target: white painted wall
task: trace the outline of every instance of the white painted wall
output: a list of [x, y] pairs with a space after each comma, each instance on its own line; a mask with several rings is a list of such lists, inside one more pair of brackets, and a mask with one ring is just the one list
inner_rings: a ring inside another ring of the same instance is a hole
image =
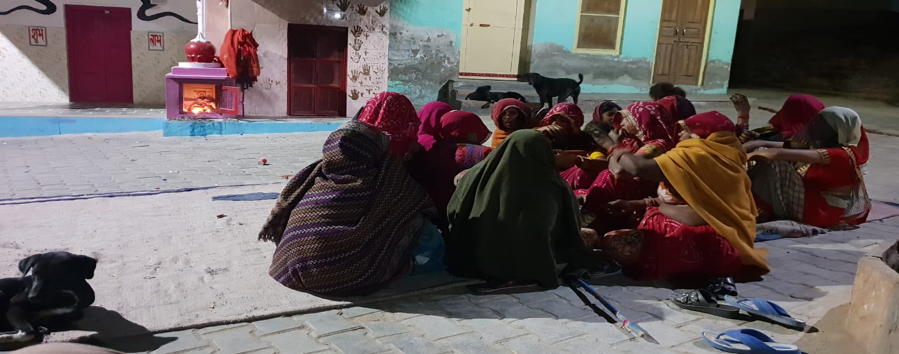
[[[150, 22], [139, 20], [136, 16], [137, 10], [141, 5], [141, 0], [56, 0], [57, 12], [51, 15], [42, 15], [26, 10], [20, 10], [5, 16], [0, 16], [0, 101], [65, 102], [69, 102], [68, 64], [64, 15], [66, 4], [131, 8], [132, 18], [132, 63], [134, 100], [136, 104], [164, 106], [165, 74], [180, 61], [187, 61], [183, 51], [184, 45], [196, 35], [196, 25], [186, 23], [171, 17], [165, 17]], [[149, 14], [169, 11], [177, 13], [192, 21], [196, 21], [196, 0], [169, 0], [168, 4], [158, 6], [150, 10]], [[47, 27], [49, 40], [46, 47], [28, 46], [28, 26]], [[149, 51], [147, 45], [148, 32], [163, 32], [165, 36], [165, 51]], [[39, 8], [43, 6], [30, 0], [0, 0], [0, 11], [6, 11], [19, 5], [27, 4]]]
[[[195, 31], [195, 25], [186, 23], [171, 17], [166, 17], [150, 22], [138, 20], [136, 16], [137, 10], [141, 5], [141, 0], [53, 0], [58, 8], [56, 13], [49, 15], [42, 15], [26, 10], [17, 11], [5, 16], [0, 16], [0, 25], [12, 25], [58, 27], [64, 27], [64, 8], [66, 4], [77, 5], [105, 6], [114, 7], [127, 7], [132, 9], [133, 25], [133, 31]], [[166, 11], [175, 12], [196, 23], [196, 0], [169, 0], [167, 4], [158, 6], [148, 11], [152, 14]], [[1, 0], [0, 5], [0, 11], [5, 11], [20, 5], [31, 5], [38, 8], [42, 6], [31, 0]]]

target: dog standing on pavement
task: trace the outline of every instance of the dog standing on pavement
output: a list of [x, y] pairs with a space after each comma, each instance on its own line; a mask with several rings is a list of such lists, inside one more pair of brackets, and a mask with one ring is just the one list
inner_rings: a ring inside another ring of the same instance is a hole
[[577, 104], [579, 95], [581, 91], [580, 85], [583, 81], [583, 74], [578, 74], [579, 81], [566, 78], [551, 78], [545, 77], [537, 73], [529, 73], [522, 76], [532, 86], [533, 86], [540, 98], [541, 107], [547, 104], [551, 107], [553, 104], [552, 98], [557, 97], [557, 103], [565, 102], [571, 96], [575, 104]]
[[82, 311], [95, 301], [95, 293], [86, 280], [93, 278], [97, 260], [90, 257], [64, 252], [51, 252], [30, 256], [20, 261], [18, 267], [23, 277], [0, 279], [0, 309], [7, 321], [0, 320], [0, 328], [13, 331], [0, 333], [0, 343], [19, 342], [28, 342], [41, 333], [34, 327], [51, 319], [77, 320], [82, 316]]

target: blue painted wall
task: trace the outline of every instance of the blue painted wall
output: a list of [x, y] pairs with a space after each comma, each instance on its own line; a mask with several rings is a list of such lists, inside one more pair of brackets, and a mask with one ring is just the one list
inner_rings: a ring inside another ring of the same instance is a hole
[[23, 137], [97, 133], [116, 133], [162, 131], [165, 137], [184, 136], [232, 135], [279, 133], [289, 133], [333, 131], [346, 122], [346, 120], [337, 120], [325, 122], [309, 121], [243, 121], [239, 120], [181, 121], [168, 121], [162, 118], [91, 118], [69, 117], [5, 117], [0, 117], [0, 137]]
[[[626, 3], [625, 14], [625, 26], [623, 30], [621, 56], [631, 58], [654, 58], [654, 50], [661, 8], [662, 0], [631, 0]], [[574, 45], [577, 28], [579, 0], [538, 0], [534, 26], [534, 43], [556, 43], [571, 51]]]
[[388, 54], [388, 90], [402, 93], [410, 98], [415, 104], [422, 105], [437, 98], [437, 92], [446, 81], [458, 76], [461, 42], [462, 18], [464, 4], [463, 0], [391, 0], [390, 29], [390, 38]]
[[65, 117], [0, 117], [0, 137], [16, 137], [45, 136], [71, 134], [140, 132], [163, 130], [164, 118], [87, 118]]
[[[529, 44], [530, 72], [538, 72], [546, 76], [576, 78], [580, 72], [586, 77], [581, 91], [588, 93], [645, 93], [650, 88], [660, 15], [663, 0], [627, 0], [621, 46], [619, 55], [602, 55], [573, 52], [580, 0], [532, 0], [535, 7], [533, 21], [533, 41]], [[389, 89], [406, 94], [418, 104], [435, 99], [438, 90], [447, 80], [456, 78], [458, 72], [463, 0], [392, 0], [390, 51]], [[727, 88], [741, 0], [714, 0], [709, 47], [703, 84], [687, 90], [699, 93], [725, 93]], [[439, 42], [438, 48], [423, 48]]]

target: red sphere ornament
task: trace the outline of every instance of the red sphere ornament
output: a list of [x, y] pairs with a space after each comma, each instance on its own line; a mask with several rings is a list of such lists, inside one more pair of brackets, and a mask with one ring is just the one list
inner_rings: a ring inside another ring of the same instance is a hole
[[216, 48], [210, 41], [199, 41], [195, 40], [189, 42], [185, 47], [185, 52], [189, 61], [193, 63], [210, 63], [214, 61], [216, 52]]

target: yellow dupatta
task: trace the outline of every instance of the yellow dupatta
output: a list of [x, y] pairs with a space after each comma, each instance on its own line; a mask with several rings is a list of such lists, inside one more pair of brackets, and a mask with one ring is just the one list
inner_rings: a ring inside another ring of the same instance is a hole
[[736, 135], [730, 132], [715, 132], [705, 139], [690, 139], [680, 142], [674, 149], [655, 159], [670, 184], [697, 213], [739, 252], [740, 259], [744, 265], [758, 267], [763, 275], [771, 270], [765, 260], [767, 250], [754, 248], [757, 211], [751, 192], [751, 182], [745, 170], [747, 156]]

